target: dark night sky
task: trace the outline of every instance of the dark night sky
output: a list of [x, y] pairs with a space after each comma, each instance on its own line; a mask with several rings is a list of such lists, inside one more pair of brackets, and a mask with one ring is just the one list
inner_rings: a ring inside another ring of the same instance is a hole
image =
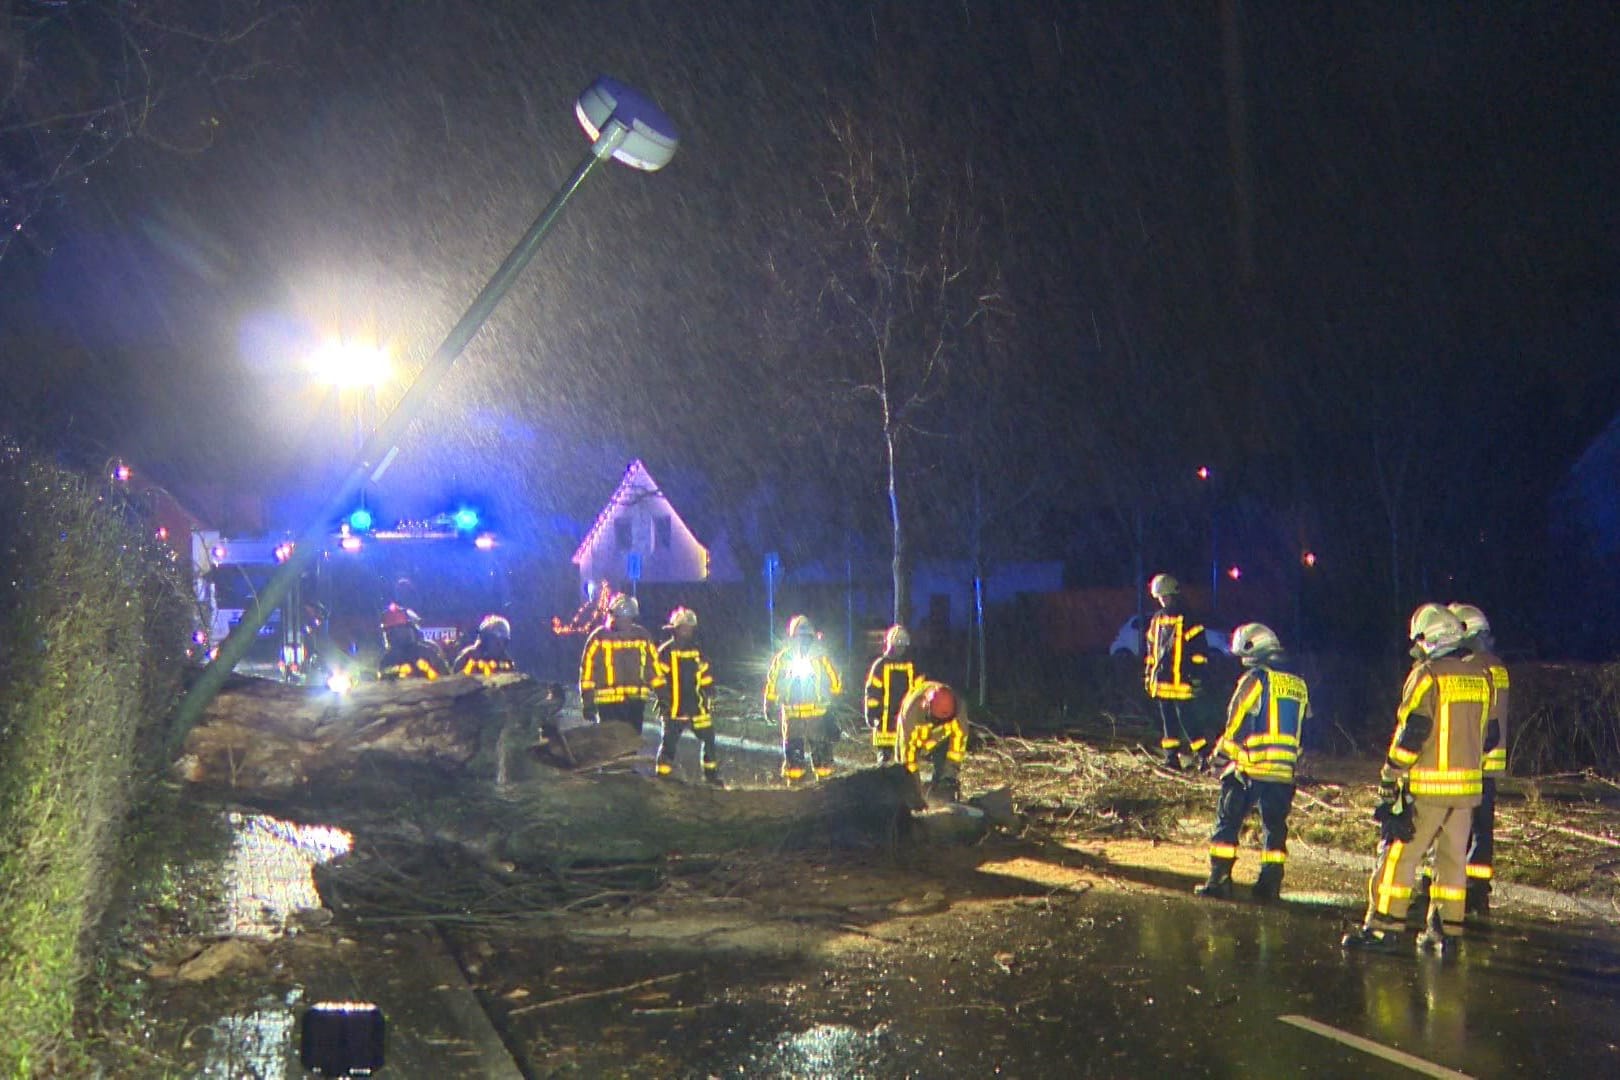
[[[218, 119], [214, 145], [197, 155], [133, 144], [72, 190], [0, 264], [12, 424], [37, 438], [128, 452], [186, 483], [221, 478], [283, 490], [335, 459], [343, 434], [296, 361], [320, 335], [368, 330], [394, 343], [406, 367], [423, 360], [586, 146], [570, 114], [574, 94], [602, 71], [647, 89], [682, 127], [683, 147], [669, 170], [651, 177], [617, 169], [584, 189], [540, 257], [472, 346], [384, 486], [495, 491], [509, 520], [589, 516], [633, 455], [704, 510], [764, 544], [791, 530], [808, 549], [853, 521], [882, 550], [876, 422], [842, 388], [852, 362], [809, 295], [840, 247], [820, 200], [837, 158], [826, 120], [847, 114], [880, 154], [915, 153], [925, 201], [964, 198], [985, 224], [974, 272], [996, 271], [1006, 299], [993, 350], [966, 348], [906, 458], [925, 548], [958, 555], [950, 513], [975, 462], [997, 475], [1009, 509], [993, 527], [1001, 553], [1069, 556], [1077, 582], [1125, 584], [1124, 524], [1141, 507], [1157, 525], [1148, 560], [1193, 565], [1209, 496], [1188, 479], [1195, 463], [1216, 463], [1236, 546], [1321, 546], [1338, 596], [1376, 594], [1369, 620], [1446, 584], [1526, 617], [1540, 605], [1546, 499], [1575, 454], [1620, 408], [1620, 222], [1612, 192], [1620, 145], [1620, 15], [1612, 5], [1243, 3], [1240, 27], [1248, 169], [1232, 151], [1221, 4], [739, 2], [719, 0], [683, 11], [649, 3], [402, 3], [350, 0], [276, 24], [278, 67], [170, 104], [187, 120]], [[1249, 176], [1253, 264], [1239, 255], [1238, 177]]]

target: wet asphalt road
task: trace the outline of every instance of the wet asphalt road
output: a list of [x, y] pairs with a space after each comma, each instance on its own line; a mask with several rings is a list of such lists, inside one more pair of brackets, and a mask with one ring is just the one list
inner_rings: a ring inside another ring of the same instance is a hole
[[[649, 946], [645, 963], [611, 973], [626, 981], [691, 970], [672, 998], [674, 1020], [642, 1014], [624, 1034], [658, 1047], [657, 1066], [676, 1075], [760, 1077], [1149, 1076], [1168, 1068], [1184, 1075], [1358, 1077], [1421, 1075], [1595, 1077], [1620, 1074], [1620, 933], [1614, 926], [1558, 924], [1501, 916], [1447, 956], [1345, 954], [1337, 941], [1360, 913], [1363, 878], [1350, 873], [1342, 894], [1294, 895], [1280, 906], [1211, 901], [1166, 891], [1057, 893], [1019, 880], [990, 884], [985, 893], [1013, 899], [930, 937], [884, 925], [869, 928], [902, 949], [770, 959]], [[652, 1062], [631, 1051], [592, 1059], [591, 1032], [624, 1020], [623, 1009], [592, 1007], [577, 1017], [553, 1016], [545, 1042], [570, 1044], [581, 1055], [560, 1071], [544, 1068], [537, 1075], [635, 1074]], [[767, 747], [738, 743], [724, 747], [730, 776], [768, 783], [778, 759]], [[688, 739], [678, 764], [696, 780], [695, 749]]]

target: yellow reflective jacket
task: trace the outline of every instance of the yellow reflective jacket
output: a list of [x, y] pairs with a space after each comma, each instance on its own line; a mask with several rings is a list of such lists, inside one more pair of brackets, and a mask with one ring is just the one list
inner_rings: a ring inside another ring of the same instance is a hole
[[1304, 722], [1311, 714], [1307, 684], [1300, 676], [1259, 664], [1243, 674], [1229, 702], [1226, 727], [1219, 743], [1218, 752], [1236, 764], [1240, 772], [1254, 779], [1291, 784], [1299, 755]]
[[1411, 670], [1404, 685], [1395, 728], [1381, 776], [1386, 780], [1405, 779], [1412, 796], [1447, 806], [1472, 807], [1480, 803], [1482, 788], [1483, 733], [1492, 696], [1490, 675], [1461, 657], [1446, 656], [1417, 662]]
[[614, 704], [630, 700], [645, 700], [664, 682], [655, 647], [644, 628], [632, 622], [598, 628], [588, 636], [582, 655], [579, 687], [582, 704]]
[[1203, 668], [1208, 660], [1204, 626], [1183, 612], [1167, 608], [1155, 614], [1149, 622], [1144, 643], [1144, 685], [1150, 699], [1190, 700], [1198, 696], [1201, 690]]
[[866, 683], [864, 707], [864, 718], [872, 733], [872, 745], [876, 747], [896, 746], [896, 717], [900, 703], [918, 678], [913, 661], [886, 654], [877, 658], [870, 667]]

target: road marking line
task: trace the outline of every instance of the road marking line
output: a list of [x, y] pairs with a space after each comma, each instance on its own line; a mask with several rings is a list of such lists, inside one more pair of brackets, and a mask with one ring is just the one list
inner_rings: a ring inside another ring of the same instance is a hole
[[1421, 1074], [1446, 1080], [1475, 1080], [1468, 1074], [1457, 1071], [1305, 1017], [1297, 1015], [1284, 1015], [1277, 1018], [1283, 1022], [1314, 1033], [1412, 1070]]

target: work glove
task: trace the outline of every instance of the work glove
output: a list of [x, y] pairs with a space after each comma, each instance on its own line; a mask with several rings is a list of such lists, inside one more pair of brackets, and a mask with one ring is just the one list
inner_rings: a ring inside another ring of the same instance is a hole
[[1411, 842], [1415, 835], [1415, 825], [1410, 811], [1411, 797], [1395, 782], [1386, 780], [1380, 783], [1380, 800], [1373, 810], [1373, 820], [1379, 824], [1381, 840], [1385, 843], [1396, 841]]

